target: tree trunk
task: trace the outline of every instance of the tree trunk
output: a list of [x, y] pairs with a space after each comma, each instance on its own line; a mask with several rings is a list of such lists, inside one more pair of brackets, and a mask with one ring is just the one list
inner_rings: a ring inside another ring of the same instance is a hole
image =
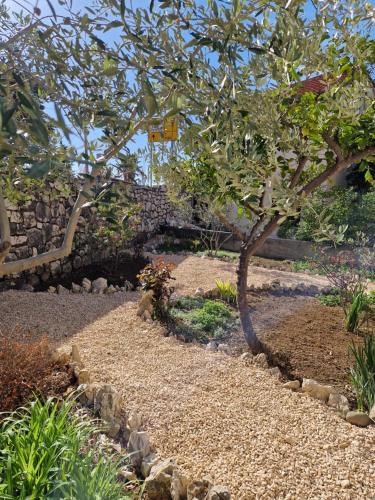
[[258, 338], [254, 329], [253, 326], [249, 309], [247, 297], [247, 288], [248, 269], [251, 250], [249, 246], [244, 243], [241, 246], [238, 269], [237, 272], [237, 301], [240, 317], [242, 327], [245, 338], [252, 352], [259, 353], [264, 351], [264, 347]]

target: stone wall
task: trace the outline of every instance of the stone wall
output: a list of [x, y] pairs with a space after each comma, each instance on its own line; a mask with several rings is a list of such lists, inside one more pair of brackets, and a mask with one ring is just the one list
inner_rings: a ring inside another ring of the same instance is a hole
[[[6, 260], [16, 260], [36, 255], [57, 248], [61, 245], [69, 218], [76, 196], [76, 188], [72, 186], [68, 187], [56, 182], [48, 182], [43, 189], [30, 195], [28, 200], [15, 204], [6, 200], [11, 229], [11, 237], [12, 249]], [[73, 270], [108, 259], [114, 254], [114, 249], [109, 246], [96, 236], [95, 231], [97, 227], [97, 211], [95, 207], [87, 207], [82, 210], [74, 240], [72, 254], [66, 258], [18, 275], [8, 276], [0, 279], [0, 290], [16, 285], [20, 287], [27, 285], [35, 286], [42, 282], [47, 282], [55, 276], [69, 274]], [[163, 225], [176, 224], [180, 216], [179, 212], [169, 201], [164, 187], [148, 187], [131, 184], [128, 188], [129, 198], [141, 207], [137, 217], [136, 235], [146, 239], [158, 231], [159, 227]]]

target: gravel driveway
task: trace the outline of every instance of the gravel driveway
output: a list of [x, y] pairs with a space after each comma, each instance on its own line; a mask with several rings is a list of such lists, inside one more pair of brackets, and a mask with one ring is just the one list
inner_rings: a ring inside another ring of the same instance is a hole
[[[375, 426], [365, 429], [356, 428], [342, 420], [326, 407], [305, 395], [289, 392], [263, 370], [244, 366], [240, 359], [227, 356], [221, 353], [210, 353], [198, 346], [179, 343], [172, 339], [163, 337], [161, 326], [142, 322], [136, 315], [136, 294], [115, 294], [111, 296], [75, 295], [61, 296], [42, 293], [7, 292], [0, 295], [0, 325], [3, 332], [11, 332], [15, 325], [41, 333], [48, 332], [56, 339], [79, 345], [85, 363], [96, 380], [111, 383], [122, 393], [127, 410], [135, 409], [144, 416], [153, 443], [161, 456], [174, 458], [194, 478], [209, 476], [217, 483], [229, 485], [234, 500], [269, 499], [371, 499], [375, 494]], [[175, 272], [179, 289], [185, 293], [199, 286], [213, 286], [216, 268], [208, 281], [209, 262], [205, 259], [190, 261], [189, 268], [178, 267]], [[223, 272], [234, 273], [221, 262], [216, 277], [223, 277]]]

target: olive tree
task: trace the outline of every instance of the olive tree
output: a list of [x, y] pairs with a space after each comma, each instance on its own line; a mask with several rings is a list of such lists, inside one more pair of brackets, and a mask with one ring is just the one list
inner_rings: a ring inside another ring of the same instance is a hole
[[[265, 349], [254, 330], [248, 306], [247, 287], [249, 259], [286, 218], [296, 215], [310, 194], [334, 176], [359, 163], [367, 181], [373, 182], [368, 163], [375, 154], [374, 84], [370, 67], [375, 63], [375, 45], [370, 33], [374, 25], [374, 9], [370, 4], [359, 0], [317, 1], [292, 0], [286, 1], [248, 1], [218, 2], [211, 0], [206, 4], [165, 0], [157, 12], [145, 13], [142, 26], [134, 34], [138, 39], [139, 60], [146, 56], [153, 61], [152, 89], [167, 88], [171, 98], [165, 114], [179, 116], [182, 129], [180, 133], [183, 153], [162, 167], [162, 175], [170, 184], [191, 192], [213, 207], [221, 221], [242, 240], [238, 267], [237, 300], [245, 338], [253, 351], [258, 352]], [[238, 219], [228, 217], [227, 208], [230, 203], [236, 204], [239, 218], [246, 219], [247, 225], [238, 225]]]
[[[61, 0], [57, 4], [46, 1], [49, 7], [43, 12], [38, 7], [30, 8], [28, 2], [21, 11], [13, 12], [3, 3], [0, 8], [0, 276], [21, 272], [67, 256], [71, 251], [74, 235], [82, 208], [93, 196], [93, 187], [108, 164], [115, 158], [118, 162], [124, 157], [122, 151], [138, 131], [142, 130], [153, 107], [147, 88], [147, 79], [140, 68], [132, 62], [134, 35], [124, 32], [119, 36], [125, 17], [124, 2], [93, 2], [90, 7], [81, 8], [79, 3]], [[5, 261], [11, 247], [10, 226], [4, 198], [30, 178], [41, 178], [49, 173], [62, 178], [72, 165], [84, 165], [85, 173], [71, 213], [61, 247], [32, 257], [13, 261]], [[83, 151], [79, 151], [69, 141], [74, 134], [76, 143], [81, 142]], [[157, 97], [163, 102], [162, 90]], [[112, 29], [116, 36], [106, 35]]]

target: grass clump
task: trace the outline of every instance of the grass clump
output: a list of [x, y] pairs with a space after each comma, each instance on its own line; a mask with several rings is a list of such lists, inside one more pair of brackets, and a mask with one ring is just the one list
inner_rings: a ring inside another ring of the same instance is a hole
[[6, 417], [2, 422], [0, 428], [0, 498], [17, 498], [22, 500], [51, 498], [58, 499], [78, 499], [82, 500], [103, 499], [109, 500], [130, 499], [131, 497], [125, 493], [123, 485], [117, 481], [117, 471], [120, 461], [114, 457], [104, 456], [100, 449], [91, 442], [96, 430], [88, 420], [82, 420], [72, 412], [72, 404], [68, 402], [59, 403], [55, 400], [49, 399], [45, 402], [37, 400]]
[[356, 394], [358, 407], [361, 410], [365, 410], [370, 411], [375, 403], [375, 337], [373, 334], [369, 334], [364, 337], [364, 342], [362, 346], [355, 346], [354, 344], [349, 348], [354, 360], [354, 364], [350, 371], [350, 382]]
[[220, 299], [229, 304], [235, 304], [237, 296], [236, 289], [235, 285], [229, 282], [230, 281], [225, 281], [218, 279], [216, 281], [216, 287], [218, 291]]
[[340, 306], [341, 304], [341, 299], [339, 293], [335, 290], [330, 293], [326, 294], [321, 294], [317, 297], [320, 302], [324, 305], [331, 307]]
[[195, 339], [201, 342], [207, 342], [211, 340], [222, 340], [230, 335], [231, 331], [238, 325], [238, 321], [233, 312], [227, 305], [222, 302], [198, 297], [184, 297], [179, 299], [171, 309], [170, 313], [172, 321], [172, 327], [173, 333], [182, 335], [189, 340]]

